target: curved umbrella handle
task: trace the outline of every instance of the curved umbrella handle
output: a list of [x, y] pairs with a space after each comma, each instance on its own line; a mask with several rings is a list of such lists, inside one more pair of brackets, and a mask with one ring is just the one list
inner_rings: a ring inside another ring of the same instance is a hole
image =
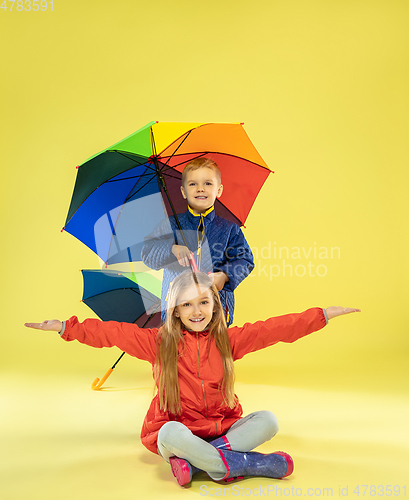
[[198, 268], [194, 257], [192, 253], [191, 253], [189, 258], [190, 262], [193, 272], [197, 273], [198, 272]]
[[110, 368], [106, 373], [101, 380], [98, 378], [95, 379], [91, 386], [93, 390], [99, 390], [110, 375], [112, 373], [113, 369], [114, 368]]
[[[106, 373], [101, 380], [98, 378], [95, 379], [91, 386], [92, 390], [99, 390], [110, 375], [116, 366], [125, 354], [125, 352], [123, 352], [114, 364]], [[148, 318], [148, 319], [144, 326], [146, 325], [150, 318]]]

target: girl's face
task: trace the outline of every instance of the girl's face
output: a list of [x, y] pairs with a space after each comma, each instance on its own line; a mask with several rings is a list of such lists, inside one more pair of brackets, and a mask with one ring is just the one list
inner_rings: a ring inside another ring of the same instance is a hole
[[189, 330], [197, 332], [204, 331], [211, 321], [214, 310], [214, 300], [210, 289], [193, 285], [181, 293], [178, 299], [178, 304], [175, 308], [174, 312], [175, 316], [180, 318], [184, 326]]

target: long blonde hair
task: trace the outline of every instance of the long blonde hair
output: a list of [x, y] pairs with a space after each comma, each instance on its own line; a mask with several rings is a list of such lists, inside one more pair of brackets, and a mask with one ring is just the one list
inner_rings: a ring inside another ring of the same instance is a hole
[[173, 414], [182, 414], [182, 409], [178, 377], [178, 347], [180, 342], [184, 342], [182, 331], [183, 325], [179, 317], [174, 314], [181, 293], [194, 285], [208, 289], [212, 292], [214, 304], [214, 310], [212, 318], [208, 326], [209, 333], [208, 356], [211, 342], [214, 340], [222, 358], [224, 371], [220, 389], [223, 394], [224, 401], [230, 408], [234, 408], [237, 403], [237, 399], [234, 393], [234, 369], [233, 360], [226, 322], [217, 289], [210, 277], [202, 272], [195, 273], [187, 271], [178, 276], [171, 285], [169, 291], [166, 321], [159, 331], [157, 337], [156, 358], [154, 368], [154, 373], [159, 395], [160, 408]]

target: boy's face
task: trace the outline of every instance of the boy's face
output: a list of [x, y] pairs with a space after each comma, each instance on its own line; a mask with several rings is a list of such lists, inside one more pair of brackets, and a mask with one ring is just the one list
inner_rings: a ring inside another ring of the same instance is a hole
[[193, 285], [183, 292], [178, 299], [178, 304], [175, 308], [174, 313], [176, 317], [179, 317], [185, 327], [189, 330], [197, 332], [204, 331], [211, 321], [213, 315], [214, 305], [214, 300], [210, 289]]
[[187, 202], [195, 214], [205, 213], [204, 212], [214, 205], [216, 198], [220, 197], [223, 191], [223, 187], [219, 181], [217, 175], [211, 168], [203, 167], [196, 170], [190, 171], [187, 173], [185, 183], [181, 188], [182, 196], [189, 201]]

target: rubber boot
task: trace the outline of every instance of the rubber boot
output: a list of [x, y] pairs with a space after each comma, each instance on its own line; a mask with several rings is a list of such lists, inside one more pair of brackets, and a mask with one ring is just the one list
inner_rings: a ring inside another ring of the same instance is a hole
[[191, 482], [193, 474], [200, 471], [202, 469], [199, 469], [190, 464], [187, 460], [179, 458], [175, 456], [170, 458], [169, 460], [171, 467], [172, 472], [180, 486], [184, 486]]
[[[171, 469], [173, 474], [176, 478], [179, 485], [183, 486], [191, 482], [193, 475], [197, 472], [201, 471], [201, 469], [195, 467], [186, 460], [176, 457], [171, 457], [170, 460]], [[230, 444], [226, 436], [222, 436], [214, 440], [209, 443], [217, 449], [220, 450], [226, 449], [231, 450]]]
[[293, 472], [294, 468], [293, 460], [287, 453], [281, 452], [277, 452], [270, 454], [264, 454], [256, 452], [240, 452], [218, 449], [223, 462], [227, 469], [227, 474], [221, 479], [227, 481], [232, 481], [238, 477], [249, 476], [260, 476], [280, 479], [288, 476]]

